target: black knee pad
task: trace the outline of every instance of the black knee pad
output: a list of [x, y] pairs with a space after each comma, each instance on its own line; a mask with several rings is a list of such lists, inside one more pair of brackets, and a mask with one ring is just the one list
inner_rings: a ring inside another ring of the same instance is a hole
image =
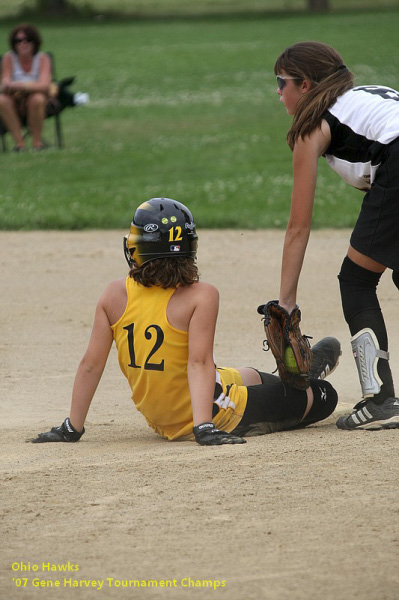
[[313, 404], [308, 414], [302, 423], [307, 425], [324, 419], [332, 414], [336, 407], [338, 402], [338, 396], [336, 391], [330, 383], [324, 380], [316, 380], [312, 379], [310, 383], [313, 393]]
[[346, 256], [341, 266], [341, 270], [338, 276], [340, 286], [342, 306], [345, 319], [348, 324], [354, 316], [362, 311], [375, 309], [380, 310], [380, 307], [377, 296], [376, 291], [382, 273], [376, 273], [360, 266], [355, 263]]
[[399, 289], [399, 271], [393, 271], [392, 274], [392, 279], [396, 287]]

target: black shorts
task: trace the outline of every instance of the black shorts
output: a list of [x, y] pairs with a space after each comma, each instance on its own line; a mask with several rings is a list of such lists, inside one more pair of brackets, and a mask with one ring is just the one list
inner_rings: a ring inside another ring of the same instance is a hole
[[375, 179], [370, 189], [364, 197], [361, 211], [353, 231], [350, 242], [354, 249], [370, 258], [395, 271], [399, 270], [399, 138], [386, 147], [382, 162], [377, 171]]

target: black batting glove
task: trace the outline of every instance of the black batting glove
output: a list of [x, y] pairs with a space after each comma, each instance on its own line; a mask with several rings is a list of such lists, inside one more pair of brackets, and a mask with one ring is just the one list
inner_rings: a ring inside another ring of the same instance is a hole
[[234, 444], [239, 444], [246, 443], [246, 440], [242, 438], [226, 432], [218, 430], [212, 422], [206, 422], [194, 427], [193, 430], [196, 442], [201, 445], [211, 445]]
[[77, 442], [85, 432], [85, 429], [83, 428], [82, 432], [78, 432], [72, 425], [69, 418], [66, 418], [60, 427], [54, 427], [49, 431], [44, 433], [40, 433], [37, 438], [29, 440], [33, 443], [60, 442]]

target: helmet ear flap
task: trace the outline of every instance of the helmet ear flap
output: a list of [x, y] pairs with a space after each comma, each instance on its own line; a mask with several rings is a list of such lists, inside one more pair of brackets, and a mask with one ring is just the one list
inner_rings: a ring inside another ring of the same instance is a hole
[[134, 263], [132, 256], [133, 252], [134, 252], [135, 248], [134, 248], [129, 249], [127, 241], [129, 236], [129, 234], [128, 234], [124, 236], [123, 243], [124, 254], [127, 262], [130, 268], [132, 268]]

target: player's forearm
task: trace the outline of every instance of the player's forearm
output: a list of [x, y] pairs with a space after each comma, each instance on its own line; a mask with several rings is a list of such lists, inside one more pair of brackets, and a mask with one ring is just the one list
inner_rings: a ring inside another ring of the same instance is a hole
[[87, 366], [81, 364], [77, 372], [73, 388], [70, 415], [70, 419], [73, 426], [77, 431], [82, 431], [91, 402], [100, 380], [103, 370], [93, 369]]
[[187, 369], [189, 384], [193, 416], [193, 422], [194, 426], [198, 425], [202, 423], [212, 421], [212, 414], [213, 400], [215, 385], [215, 368], [213, 363], [189, 363]]
[[281, 275], [281, 280], [279, 300], [279, 304], [289, 312], [294, 308], [296, 303], [297, 289], [306, 249], [309, 237], [310, 230], [306, 228], [289, 228], [286, 233], [283, 253]]

